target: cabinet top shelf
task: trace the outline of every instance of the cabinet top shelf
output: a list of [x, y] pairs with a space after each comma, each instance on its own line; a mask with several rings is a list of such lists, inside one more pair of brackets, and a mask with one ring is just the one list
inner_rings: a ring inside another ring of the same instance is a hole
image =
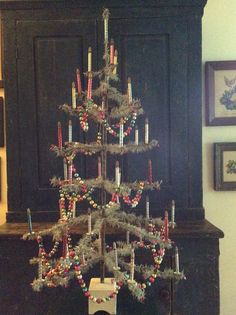
[[[187, 221], [177, 223], [177, 227], [172, 232], [170, 229], [171, 238], [175, 239], [179, 239], [187, 237], [190, 238], [223, 238], [224, 236], [223, 232], [219, 229], [206, 220], [200, 220], [196, 221], [185, 222]], [[19, 239], [23, 234], [27, 233], [28, 229], [28, 223], [6, 223], [0, 226], [0, 239], [7, 238], [14, 238]], [[33, 223], [33, 230], [36, 232], [49, 228], [56, 223], [48, 222], [42, 223]], [[77, 234], [79, 235], [85, 232], [87, 227], [85, 226], [81, 226], [75, 230], [71, 230], [72, 234]], [[114, 233], [114, 231], [108, 231], [107, 235]], [[117, 233], [121, 233], [118, 230]]]
[[181, 6], [200, 7], [204, 7], [207, 1], [208, 0], [135, 0], [131, 1], [117, 0], [103, 0], [99, 1], [95, 0], [89, 0], [84, 3], [79, 2], [74, 0], [2, 0], [0, 4], [0, 9], [30, 9], [47, 8], [65, 7], [93, 7], [91, 6], [98, 7], [102, 7], [106, 6], [110, 8], [115, 7], [125, 7], [129, 8], [142, 7], [172, 7]]

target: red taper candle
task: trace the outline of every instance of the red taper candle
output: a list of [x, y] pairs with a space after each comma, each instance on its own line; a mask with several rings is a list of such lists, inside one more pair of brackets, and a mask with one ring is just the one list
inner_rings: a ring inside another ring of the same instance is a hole
[[79, 95], [80, 95], [82, 91], [81, 82], [80, 70], [78, 69], [76, 70], [77, 84], [77, 90]]
[[114, 64], [114, 50], [115, 52], [114, 45], [114, 41], [112, 38], [110, 41], [110, 64]]
[[101, 177], [101, 158], [102, 157], [98, 156], [98, 177]]
[[62, 149], [62, 131], [61, 124], [62, 123], [58, 122], [58, 145], [59, 149]]
[[88, 79], [88, 84], [87, 95], [87, 99], [91, 99], [92, 95], [92, 76], [93, 75], [89, 74]]
[[149, 184], [151, 184], [153, 180], [152, 177], [152, 162], [149, 158], [148, 163], [148, 180]]

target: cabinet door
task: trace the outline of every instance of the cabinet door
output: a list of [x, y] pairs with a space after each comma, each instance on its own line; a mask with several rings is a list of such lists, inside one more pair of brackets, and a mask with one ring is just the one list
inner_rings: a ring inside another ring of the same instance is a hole
[[[16, 26], [17, 34], [17, 45], [18, 53], [17, 68], [19, 95], [19, 107], [17, 108], [19, 120], [19, 130], [17, 130], [17, 136], [20, 140], [21, 180], [22, 198], [19, 209], [23, 211], [30, 206], [35, 211], [45, 211], [45, 216], [42, 220], [49, 219], [56, 214], [58, 202], [58, 192], [50, 187], [50, 180], [54, 175], [63, 176], [63, 162], [61, 158], [56, 158], [49, 150], [51, 144], [57, 144], [57, 121], [61, 120], [63, 128], [63, 140], [67, 141], [68, 133], [68, 116], [59, 110], [59, 105], [66, 103], [71, 104], [71, 83], [76, 80], [76, 67], [82, 72], [86, 71], [87, 63], [87, 50], [89, 45], [96, 48], [95, 27], [95, 22], [91, 20], [67, 20], [59, 20], [19, 21]], [[83, 136], [77, 119], [73, 124], [74, 137], [78, 140], [82, 140]], [[83, 158], [79, 156], [77, 163], [79, 173], [83, 168]], [[94, 60], [97, 58], [94, 52]]]
[[[123, 93], [127, 88], [127, 77], [131, 77], [133, 97], [141, 99], [145, 113], [144, 117], [138, 117], [137, 123], [139, 128], [140, 141], [144, 141], [144, 118], [149, 117], [150, 137], [159, 141], [160, 147], [144, 154], [130, 154], [125, 157], [123, 172], [126, 176], [126, 180], [133, 181], [137, 179], [146, 179], [148, 171], [148, 159], [152, 159], [154, 180], [163, 180], [160, 192], [153, 191], [149, 194], [153, 211], [152, 215], [163, 214], [163, 208], [167, 206], [171, 199], [175, 199], [179, 207], [188, 207], [188, 171], [186, 166], [188, 162], [188, 127], [187, 90], [188, 86], [187, 77], [188, 66], [187, 49], [187, 20], [175, 18], [140, 18], [122, 19], [111, 19], [110, 35], [114, 37], [116, 46], [118, 50], [119, 62], [118, 71], [121, 78]], [[98, 42], [103, 42], [101, 37]], [[145, 208], [142, 203], [140, 208]], [[99, 52], [100, 57], [103, 52]]]

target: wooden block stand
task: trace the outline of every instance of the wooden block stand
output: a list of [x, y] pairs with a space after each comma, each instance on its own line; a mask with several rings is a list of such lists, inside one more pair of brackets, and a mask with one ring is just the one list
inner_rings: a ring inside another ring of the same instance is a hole
[[[115, 290], [115, 283], [113, 278], [106, 278], [104, 279], [104, 283], [100, 283], [100, 278], [92, 278], [90, 282], [89, 290], [92, 295], [96, 297], [100, 297], [102, 298], [107, 296], [112, 292]], [[99, 304], [94, 302], [89, 299], [89, 305], [88, 307], [89, 311], [89, 315], [93, 315], [97, 312], [102, 311], [104, 311], [111, 315], [116, 315], [117, 297], [116, 295], [115, 297], [111, 299], [111, 300], [104, 303]]]

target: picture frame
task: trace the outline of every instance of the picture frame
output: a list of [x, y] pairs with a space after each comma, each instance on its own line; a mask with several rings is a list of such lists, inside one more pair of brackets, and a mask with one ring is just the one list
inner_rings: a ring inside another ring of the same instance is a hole
[[205, 63], [205, 91], [206, 113], [206, 126], [213, 126], [236, 125], [236, 61], [210, 61]]
[[0, 97], [0, 147], [4, 147], [4, 112], [3, 103], [3, 99], [4, 98]]
[[236, 190], [236, 142], [223, 142], [221, 143], [214, 143], [214, 189], [218, 191], [232, 191]]

